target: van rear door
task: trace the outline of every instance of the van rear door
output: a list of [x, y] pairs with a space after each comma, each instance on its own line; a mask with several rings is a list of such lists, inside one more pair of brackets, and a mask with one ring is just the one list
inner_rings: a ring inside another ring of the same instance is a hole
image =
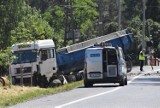
[[102, 79], [103, 77], [102, 62], [102, 49], [97, 48], [93, 48], [91, 49], [87, 49], [86, 51], [86, 55], [85, 53], [86, 57], [86, 67], [87, 75], [87, 79]]
[[104, 48], [103, 51], [103, 66], [104, 76], [107, 77], [117, 77], [118, 62], [116, 49], [112, 48]]

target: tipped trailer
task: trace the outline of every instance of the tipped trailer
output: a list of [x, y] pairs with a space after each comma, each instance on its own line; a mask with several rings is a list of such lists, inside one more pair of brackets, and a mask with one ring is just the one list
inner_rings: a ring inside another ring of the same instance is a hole
[[114, 46], [118, 46], [122, 47], [123, 51], [127, 53], [127, 51], [130, 47], [132, 43], [132, 39], [131, 35], [128, 31], [127, 29], [119, 31], [110, 34], [92, 39], [66, 47], [60, 49], [56, 51], [54, 42], [50, 39], [44, 40], [37, 40], [33, 42], [28, 42], [16, 44], [12, 45], [12, 49], [11, 49], [16, 58], [14, 60], [11, 66], [10, 67], [10, 72], [12, 77], [12, 81], [15, 85], [22, 81], [27, 82], [31, 81], [34, 85], [38, 85], [42, 87], [54, 86], [53, 82], [54, 83], [57, 82], [63, 84], [67, 82], [71, 82], [76, 80], [80, 80], [82, 79], [81, 72], [84, 68], [85, 53], [85, 49], [94, 47], [95, 42], [96, 43], [98, 44], [103, 42], [106, 43], [110, 43]]

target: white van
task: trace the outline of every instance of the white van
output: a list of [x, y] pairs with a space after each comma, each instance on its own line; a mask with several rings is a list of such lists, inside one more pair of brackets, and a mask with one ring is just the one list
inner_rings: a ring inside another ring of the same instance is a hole
[[121, 87], [122, 86], [127, 85], [127, 70], [126, 65], [122, 48], [118, 47], [106, 46], [108, 47], [100, 47], [90, 48], [86, 49], [85, 54], [85, 59], [84, 76], [84, 86], [86, 87], [90, 87], [94, 85], [92, 84], [99, 83], [119, 83]]

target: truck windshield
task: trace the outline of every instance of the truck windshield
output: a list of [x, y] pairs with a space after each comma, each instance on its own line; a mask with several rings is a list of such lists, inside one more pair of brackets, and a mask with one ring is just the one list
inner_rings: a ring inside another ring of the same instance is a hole
[[12, 54], [16, 57], [13, 61], [13, 64], [25, 63], [36, 62], [37, 58], [37, 51], [35, 50], [25, 50], [23, 51], [16, 51]]

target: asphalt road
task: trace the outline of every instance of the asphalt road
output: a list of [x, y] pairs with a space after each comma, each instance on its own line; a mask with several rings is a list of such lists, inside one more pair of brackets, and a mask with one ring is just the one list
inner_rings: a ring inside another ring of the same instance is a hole
[[83, 86], [77, 88], [70, 91], [60, 93], [53, 95], [46, 96], [36, 99], [23, 103], [12, 106], [12, 108], [160, 108], [160, 67], [154, 67], [154, 71], [152, 71], [150, 67], [146, 66], [147, 67], [144, 67], [145, 72], [139, 72], [139, 67], [135, 67], [132, 72], [128, 74], [128, 85], [126, 86], [119, 86], [119, 84], [96, 84], [92, 87], [90, 88], [86, 88]]

